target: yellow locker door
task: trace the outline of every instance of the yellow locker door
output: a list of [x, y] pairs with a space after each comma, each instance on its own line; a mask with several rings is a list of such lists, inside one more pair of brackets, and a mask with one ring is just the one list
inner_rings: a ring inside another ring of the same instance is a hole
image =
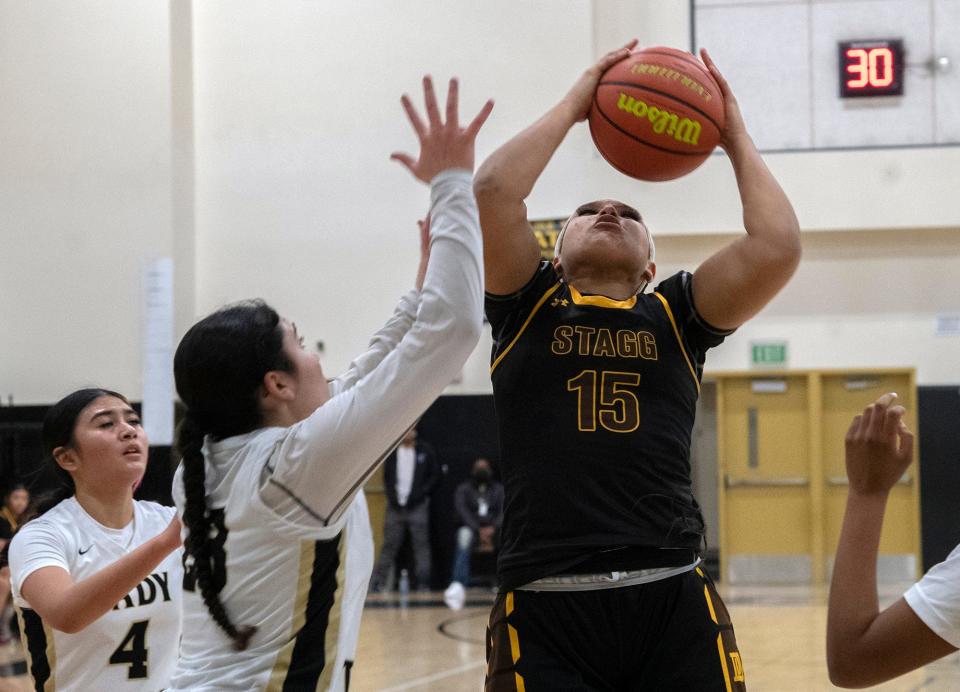
[[785, 375], [769, 377], [742, 375], [721, 377], [718, 382], [718, 439], [720, 476], [721, 570], [728, 583], [810, 583], [812, 576], [812, 554], [809, 423], [809, 389], [807, 375]]
[[[885, 370], [866, 373], [850, 372], [823, 375], [822, 435], [825, 496], [824, 547], [827, 553], [827, 570], [831, 572], [847, 496], [847, 481], [844, 459], [844, 440], [852, 418], [885, 392], [896, 392], [900, 403], [907, 408], [907, 425], [916, 433], [916, 416], [917, 398], [913, 371], [899, 370]], [[878, 565], [878, 579], [888, 582], [907, 582], [919, 578], [921, 541], [919, 519], [919, 461], [916, 448], [914, 463], [891, 493], [884, 521]]]

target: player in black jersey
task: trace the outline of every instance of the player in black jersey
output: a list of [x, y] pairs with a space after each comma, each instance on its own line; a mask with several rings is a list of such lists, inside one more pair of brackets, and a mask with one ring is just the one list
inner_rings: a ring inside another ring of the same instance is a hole
[[732, 163], [741, 197], [746, 233], [690, 272], [678, 272], [647, 293], [656, 271], [652, 238], [636, 208], [611, 199], [582, 204], [564, 225], [553, 262], [540, 262], [540, 251], [527, 219], [524, 201], [570, 127], [585, 119], [600, 74], [635, 47], [635, 41], [595, 63], [554, 108], [491, 155], [478, 172], [475, 184], [484, 239], [487, 311], [494, 338], [491, 370], [498, 418], [506, 499], [499, 566], [502, 589], [489, 620], [487, 690], [745, 690], [744, 673], [729, 616], [698, 559], [705, 526], [691, 490], [689, 446], [705, 353], [764, 306], [788, 282], [800, 259], [799, 225], [788, 200], [750, 140], [731, 89], [705, 52], [701, 56], [723, 90], [727, 119], [721, 142]]

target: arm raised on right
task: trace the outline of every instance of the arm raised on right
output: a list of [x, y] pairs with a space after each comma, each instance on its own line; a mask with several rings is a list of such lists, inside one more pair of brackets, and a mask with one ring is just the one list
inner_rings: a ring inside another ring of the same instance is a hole
[[[830, 679], [836, 686], [856, 688], [877, 685], [956, 651], [956, 646], [943, 639], [922, 620], [903, 597], [880, 611], [877, 582], [878, 553], [884, 514], [891, 490], [912, 462], [914, 436], [903, 421], [905, 409], [896, 403], [896, 395], [891, 393], [883, 396], [853, 419], [845, 440], [846, 466], [849, 479], [848, 497], [835, 560], [829, 599], [827, 626], [827, 662]], [[960, 589], [956, 589], [952, 601], [960, 600]]]

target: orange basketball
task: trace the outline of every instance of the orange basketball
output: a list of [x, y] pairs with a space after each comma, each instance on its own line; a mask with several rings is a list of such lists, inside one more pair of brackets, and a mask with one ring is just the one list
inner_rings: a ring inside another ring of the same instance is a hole
[[619, 171], [635, 178], [648, 181], [663, 181], [677, 178], [692, 171], [704, 161], [718, 144], [724, 124], [724, 106], [720, 88], [703, 64], [690, 53], [667, 47], [652, 47], [631, 54], [608, 69], [601, 77], [589, 115], [589, 126], [595, 144], [606, 160]]

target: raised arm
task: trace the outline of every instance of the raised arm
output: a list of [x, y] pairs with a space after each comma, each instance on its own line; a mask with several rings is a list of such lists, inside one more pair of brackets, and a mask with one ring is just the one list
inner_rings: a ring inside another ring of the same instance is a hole
[[418, 179], [431, 182], [430, 253], [415, 319], [395, 347], [351, 387], [331, 398], [305, 420], [291, 427], [275, 453], [276, 464], [269, 480], [274, 485], [296, 489], [297, 498], [313, 521], [329, 524], [341, 515], [351, 497], [405, 432], [461, 370], [481, 334], [483, 293], [482, 254], [476, 206], [471, 187], [475, 137], [493, 106], [489, 101], [469, 125], [461, 127], [458, 121], [458, 90], [456, 82], [451, 80], [445, 119], [441, 117], [430, 79], [423, 80], [427, 122], [423, 121], [406, 96], [401, 100], [420, 142], [420, 155], [393, 154]]
[[883, 611], [879, 612], [877, 582], [877, 558], [884, 513], [890, 491], [912, 461], [913, 435], [902, 420], [904, 408], [894, 404], [896, 394], [886, 394], [853, 420], [846, 437], [846, 463], [849, 480], [848, 498], [835, 561], [829, 600], [827, 632], [827, 661], [831, 682], [842, 687], [867, 687], [893, 678], [953, 652], [955, 648], [932, 631], [902, 598]]
[[734, 169], [743, 209], [743, 221], [747, 235], [734, 241], [703, 262], [694, 274], [693, 287], [694, 303], [701, 317], [718, 329], [734, 329], [760, 311], [779, 291], [793, 275], [801, 256], [799, 224], [790, 202], [761, 157], [745, 127], [735, 95], [707, 52], [702, 49], [701, 57], [720, 87], [725, 101], [725, 126], [720, 144], [729, 156]]
[[27, 576], [20, 588], [20, 593], [34, 611], [54, 629], [67, 633], [77, 633], [107, 613], [145, 578], [174, 550], [180, 546], [180, 521], [175, 517], [164, 531], [91, 576], [75, 583], [65, 568], [54, 566], [41, 567]]
[[499, 295], [508, 295], [522, 288], [533, 275], [540, 261], [540, 250], [527, 218], [526, 199], [554, 153], [573, 125], [587, 117], [599, 78], [607, 68], [628, 56], [637, 41], [632, 41], [625, 46], [608, 54], [584, 72], [564, 98], [539, 119], [492, 153], [479, 168], [474, 185], [478, 205], [484, 245], [486, 287], [488, 292]]
[[365, 352], [353, 360], [345, 372], [330, 383], [331, 396], [334, 396], [351, 387], [364, 376], [373, 370], [397, 345], [414, 321], [419, 303], [419, 293], [422, 289], [428, 265], [430, 252], [430, 219], [429, 214], [424, 219], [418, 221], [420, 248], [420, 261], [415, 281], [415, 289], [402, 297], [389, 320], [371, 339]]

